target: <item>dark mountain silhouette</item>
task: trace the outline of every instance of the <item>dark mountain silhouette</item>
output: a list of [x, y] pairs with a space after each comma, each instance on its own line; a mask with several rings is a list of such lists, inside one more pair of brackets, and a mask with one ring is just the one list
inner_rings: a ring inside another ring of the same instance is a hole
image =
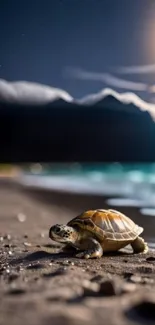
[[14, 162], [42, 161], [43, 162], [60, 162], [64, 161], [69, 162], [73, 161], [86, 162], [95, 162], [99, 161], [108, 162], [114, 161], [127, 162], [147, 162], [155, 161], [155, 124], [148, 112], [142, 111], [133, 104], [123, 104], [114, 97], [110, 95], [90, 105], [80, 105], [75, 102], [68, 103], [61, 99], [55, 101], [44, 105], [24, 105], [18, 104], [0, 103], [0, 135], [1, 161]]

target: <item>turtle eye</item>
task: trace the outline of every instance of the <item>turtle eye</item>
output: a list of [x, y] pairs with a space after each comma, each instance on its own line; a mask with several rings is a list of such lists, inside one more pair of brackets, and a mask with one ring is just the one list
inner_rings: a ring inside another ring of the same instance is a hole
[[61, 228], [58, 226], [56, 226], [55, 229], [55, 233], [59, 234], [58, 233], [60, 232]]

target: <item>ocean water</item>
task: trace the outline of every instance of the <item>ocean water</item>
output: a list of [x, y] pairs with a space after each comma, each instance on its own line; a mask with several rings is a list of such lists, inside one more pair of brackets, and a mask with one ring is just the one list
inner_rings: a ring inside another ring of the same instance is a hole
[[20, 180], [28, 186], [39, 187], [60, 191], [88, 194], [94, 194], [108, 196], [115, 196], [118, 198], [111, 198], [111, 200], [119, 205], [120, 197], [124, 200], [124, 204], [128, 204], [131, 202], [133, 206], [139, 205], [143, 207], [149, 206], [155, 208], [155, 163], [145, 164], [122, 164], [118, 163], [108, 164], [83, 164], [76, 163], [72, 164], [52, 164], [48, 165], [32, 164], [28, 170], [24, 170]]
[[28, 188], [55, 192], [67, 194], [71, 193], [77, 195], [90, 196], [90, 206], [91, 204], [92, 197], [101, 197], [101, 202], [103, 202], [103, 206], [98, 208], [104, 208], [104, 203], [110, 208], [119, 210], [133, 217], [135, 222], [139, 223], [139, 219], [145, 230], [145, 238], [149, 243], [150, 247], [155, 248], [155, 163], [145, 164], [122, 164], [118, 163], [108, 164], [83, 164], [75, 163], [73, 164], [49, 164], [51, 165], [32, 164], [29, 169], [23, 171], [18, 180], [19, 183]]

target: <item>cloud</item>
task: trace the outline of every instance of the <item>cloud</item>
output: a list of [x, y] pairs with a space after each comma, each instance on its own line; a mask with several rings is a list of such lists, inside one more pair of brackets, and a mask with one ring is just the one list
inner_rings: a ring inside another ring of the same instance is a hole
[[66, 73], [67, 75], [77, 79], [85, 80], [89, 80], [100, 81], [105, 83], [110, 86], [112, 86], [116, 88], [127, 89], [134, 91], [147, 91], [148, 89], [148, 85], [144, 83], [130, 81], [119, 78], [116, 77], [108, 73], [102, 73], [90, 72], [80, 69], [67, 68]]
[[110, 88], [106, 88], [100, 91], [100, 92], [88, 95], [80, 99], [78, 102], [82, 104], [86, 104], [89, 105], [97, 103], [99, 101], [104, 100], [105, 97], [111, 95], [117, 99], [119, 101], [124, 104], [128, 104], [132, 103], [133, 104], [143, 111], [148, 111], [154, 120], [155, 122], [155, 104], [146, 102], [139, 97], [134, 93], [133, 92], [129, 92], [119, 93]]
[[119, 74], [146, 74], [155, 73], [155, 64], [151, 64], [153, 65], [149, 65], [133, 66], [129, 66], [119, 67], [114, 70], [116, 72]]
[[56, 88], [44, 85], [37, 83], [23, 81], [13, 82], [8, 82], [2, 79], [0, 79], [0, 100], [3, 101], [12, 103], [37, 104], [45, 104], [52, 101], [59, 99], [64, 99], [66, 101], [71, 102], [73, 99], [66, 91]]

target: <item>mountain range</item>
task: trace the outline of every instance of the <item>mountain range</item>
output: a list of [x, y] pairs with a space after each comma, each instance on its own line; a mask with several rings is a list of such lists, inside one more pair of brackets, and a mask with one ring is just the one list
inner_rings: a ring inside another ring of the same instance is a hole
[[111, 89], [105, 89], [95, 94], [88, 95], [81, 99], [75, 99], [65, 91], [60, 89], [38, 84], [23, 81], [13, 82], [9, 82], [0, 79], [0, 133], [1, 155], [2, 160], [7, 162], [24, 161], [80, 161], [94, 162], [101, 161], [105, 162], [116, 161], [125, 162], [155, 161], [155, 105], [146, 102], [133, 93], [126, 93], [120, 94]]

